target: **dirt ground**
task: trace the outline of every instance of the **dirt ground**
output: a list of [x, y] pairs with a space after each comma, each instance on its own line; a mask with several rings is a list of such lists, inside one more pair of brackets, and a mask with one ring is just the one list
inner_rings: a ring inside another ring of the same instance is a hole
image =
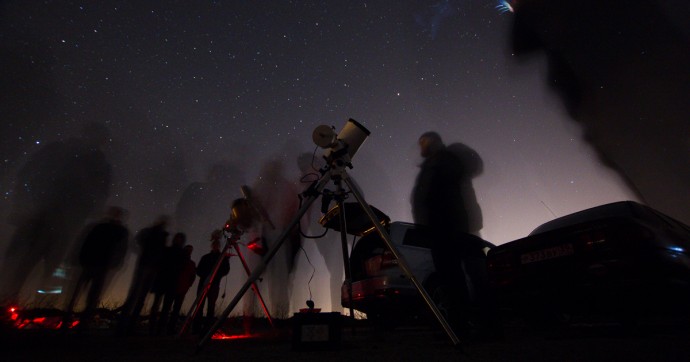
[[[270, 360], [293, 361], [386, 361], [390, 360], [409, 361], [433, 360], [454, 361], [600, 361], [622, 360], [631, 361], [687, 361], [690, 357], [690, 335], [687, 331], [668, 328], [629, 331], [618, 327], [584, 327], [555, 332], [536, 331], [519, 323], [507, 324], [504, 339], [497, 341], [462, 341], [455, 347], [439, 327], [425, 323], [393, 329], [377, 329], [365, 321], [345, 322], [339, 343], [310, 345], [293, 342], [293, 327], [289, 321], [281, 321], [276, 328], [258, 326], [250, 337], [220, 340], [211, 340], [199, 349], [199, 336], [188, 336], [180, 338], [176, 336], [159, 337], [149, 336], [144, 328], [129, 336], [117, 338], [110, 327], [81, 331], [71, 330], [2, 328], [2, 346], [0, 360], [5, 361], [242, 361], [266, 361]], [[231, 325], [223, 331], [229, 335], [241, 335], [240, 327]], [[310, 350], [314, 347], [333, 347], [323, 350]]]

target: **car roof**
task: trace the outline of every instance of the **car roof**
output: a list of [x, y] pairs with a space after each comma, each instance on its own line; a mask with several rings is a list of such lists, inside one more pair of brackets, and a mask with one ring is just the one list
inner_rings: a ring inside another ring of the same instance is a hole
[[545, 223], [534, 229], [529, 235], [533, 235], [542, 233], [569, 226], [600, 219], [616, 217], [620, 217], [640, 219], [661, 218], [669, 219], [663, 221], [670, 222], [681, 223], [661, 213], [646, 206], [633, 201], [622, 201], [598, 206], [561, 217]]

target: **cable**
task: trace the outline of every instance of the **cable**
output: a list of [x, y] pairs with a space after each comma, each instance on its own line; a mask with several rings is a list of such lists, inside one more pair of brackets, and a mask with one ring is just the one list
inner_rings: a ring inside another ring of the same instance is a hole
[[[301, 225], [302, 227], [301, 222], [298, 222], [297, 225], [299, 234], [304, 238], [311, 239], [316, 239], [323, 238], [327, 233], [329, 229], [325, 228], [324, 232], [322, 234], [318, 235], [306, 235], [302, 230]], [[299, 207], [297, 208], [301, 209], [303, 200], [298, 194], [299, 203]]]
[[223, 299], [224, 300], [226, 293], [227, 289], [227, 285], [229, 277], [226, 276], [225, 279], [226, 280], [224, 285], [224, 289], [223, 293], [221, 297], [221, 304]]
[[315, 274], [315, 268], [310, 260], [306, 251], [303, 247], [304, 246], [299, 246], [302, 251], [307, 261], [312, 268], [312, 273], [308, 281], [307, 285], [309, 293], [309, 300], [312, 300], [312, 293], [311, 289], [310, 284]]

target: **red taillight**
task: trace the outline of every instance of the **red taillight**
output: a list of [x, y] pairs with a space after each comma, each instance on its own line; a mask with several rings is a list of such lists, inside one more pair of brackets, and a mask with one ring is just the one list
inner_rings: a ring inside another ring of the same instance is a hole
[[578, 235], [579, 240], [582, 246], [585, 251], [591, 251], [596, 249], [605, 245], [607, 241], [607, 237], [602, 230], [595, 230], [589, 231]]
[[514, 269], [515, 259], [512, 253], [505, 253], [490, 257], [488, 260], [487, 266], [490, 271], [503, 271], [508, 269], [510, 270]]
[[511, 283], [516, 278], [518, 271], [516, 259], [513, 253], [502, 253], [504, 254], [494, 255], [488, 259], [487, 266], [491, 283], [496, 286], [507, 285]]
[[397, 260], [392, 252], [387, 250], [382, 254], [382, 258], [381, 262], [382, 264], [382, 268], [386, 268], [396, 266], [398, 265], [398, 260]]
[[642, 246], [645, 240], [649, 240], [654, 238], [654, 234], [647, 228], [638, 224], [628, 223], [623, 223], [619, 224], [613, 224], [604, 228], [588, 230], [577, 235], [578, 240], [584, 251], [588, 252], [610, 247], [623, 248], [628, 250]]
[[382, 269], [385, 269], [398, 266], [398, 261], [395, 257], [392, 252], [388, 251], [384, 251], [382, 254], [373, 256], [365, 261], [364, 264], [367, 275], [374, 276], [378, 274]]

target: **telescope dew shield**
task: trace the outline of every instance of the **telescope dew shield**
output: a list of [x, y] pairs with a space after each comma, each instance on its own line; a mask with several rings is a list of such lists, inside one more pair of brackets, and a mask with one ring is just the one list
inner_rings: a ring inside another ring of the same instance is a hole
[[323, 125], [317, 127], [313, 132], [312, 137], [315, 144], [323, 148], [328, 148], [323, 157], [330, 162], [340, 158], [344, 158], [346, 162], [350, 162], [360, 147], [370, 134], [369, 130], [361, 124], [353, 119], [349, 119], [339, 133], [335, 137], [333, 131], [330, 127]]
[[347, 152], [351, 160], [364, 142], [369, 135], [370, 135], [370, 131], [358, 122], [350, 118], [338, 135], [338, 139], [344, 142], [347, 146]]

